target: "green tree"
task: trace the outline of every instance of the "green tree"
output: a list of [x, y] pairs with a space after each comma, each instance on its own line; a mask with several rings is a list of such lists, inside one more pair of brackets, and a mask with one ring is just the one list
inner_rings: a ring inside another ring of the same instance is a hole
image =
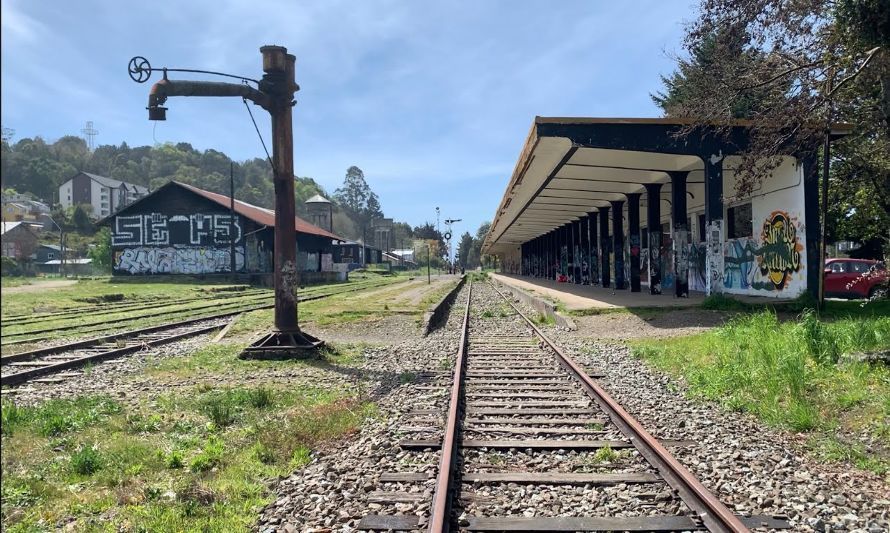
[[[886, 245], [890, 237], [890, 36], [890, 0], [813, 0], [808, 2], [724, 0], [700, 0], [698, 17], [689, 24], [684, 44], [688, 59], [679, 61], [677, 73], [664, 78], [665, 90], [652, 96], [668, 115], [692, 118], [697, 126], [745, 116], [753, 119], [750, 145], [735, 168], [741, 184], [739, 194], [745, 197], [774, 166], [781, 154], [806, 152], [819, 145], [828, 124], [845, 121], [854, 125], [852, 134], [832, 145], [833, 165], [828, 202], [831, 208], [826, 226], [834, 239], [881, 240]], [[728, 128], [718, 128], [719, 133], [728, 134]]]
[[78, 205], [74, 207], [71, 218], [71, 222], [77, 231], [84, 234], [92, 234], [94, 230], [94, 226], [89, 214], [92, 212], [92, 206], [88, 204], [84, 204], [82, 205]]
[[96, 234], [94, 240], [93, 245], [89, 250], [89, 256], [92, 260], [92, 265], [96, 268], [104, 272], [111, 272], [112, 258], [111, 237], [110, 230], [106, 227], [102, 227]]

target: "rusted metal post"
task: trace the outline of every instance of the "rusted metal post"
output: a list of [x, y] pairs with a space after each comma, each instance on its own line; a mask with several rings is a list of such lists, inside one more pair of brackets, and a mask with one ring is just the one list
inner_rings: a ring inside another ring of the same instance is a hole
[[260, 49], [263, 56], [264, 81], [268, 78], [279, 87], [269, 103], [273, 136], [272, 158], [274, 167], [273, 183], [275, 196], [274, 269], [275, 309], [274, 323], [277, 330], [285, 333], [299, 331], [296, 300], [297, 283], [295, 209], [293, 174], [293, 151], [292, 104], [295, 87], [294, 71], [295, 57], [287, 53], [285, 48], [277, 46], [265, 46]]

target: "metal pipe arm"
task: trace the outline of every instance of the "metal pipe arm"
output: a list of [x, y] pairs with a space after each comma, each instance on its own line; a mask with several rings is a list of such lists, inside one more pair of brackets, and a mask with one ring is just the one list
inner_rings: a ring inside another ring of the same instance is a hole
[[180, 81], [170, 80], [165, 78], [153, 85], [149, 93], [148, 107], [150, 120], [165, 120], [165, 114], [166, 108], [162, 107], [168, 97], [175, 96], [241, 97], [250, 100], [266, 110], [270, 100], [268, 95], [248, 85], [222, 82], [194, 81]]

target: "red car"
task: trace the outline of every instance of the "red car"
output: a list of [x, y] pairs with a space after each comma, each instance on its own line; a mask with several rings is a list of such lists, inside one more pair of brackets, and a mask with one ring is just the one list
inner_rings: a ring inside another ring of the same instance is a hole
[[871, 298], [884, 286], [886, 286], [889, 275], [886, 266], [881, 262], [873, 260], [836, 258], [826, 260], [825, 273], [825, 296], [837, 298]]

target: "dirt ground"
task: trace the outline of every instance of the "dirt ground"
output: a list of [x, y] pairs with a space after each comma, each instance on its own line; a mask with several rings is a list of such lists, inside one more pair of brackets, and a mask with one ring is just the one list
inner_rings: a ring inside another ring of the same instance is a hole
[[731, 315], [725, 312], [696, 309], [667, 310], [661, 311], [646, 311], [635, 314], [632, 310], [625, 312], [614, 312], [585, 316], [571, 316], [578, 328], [572, 335], [579, 337], [598, 339], [625, 340], [635, 338], [647, 338], [670, 337], [688, 335], [704, 332], [725, 322]]
[[49, 280], [47, 281], [36, 281], [31, 284], [4, 288], [0, 290], [0, 294], [9, 294], [35, 292], [41, 291], [46, 289], [50, 289], [66, 287], [74, 285], [79, 282], [76, 280]]

